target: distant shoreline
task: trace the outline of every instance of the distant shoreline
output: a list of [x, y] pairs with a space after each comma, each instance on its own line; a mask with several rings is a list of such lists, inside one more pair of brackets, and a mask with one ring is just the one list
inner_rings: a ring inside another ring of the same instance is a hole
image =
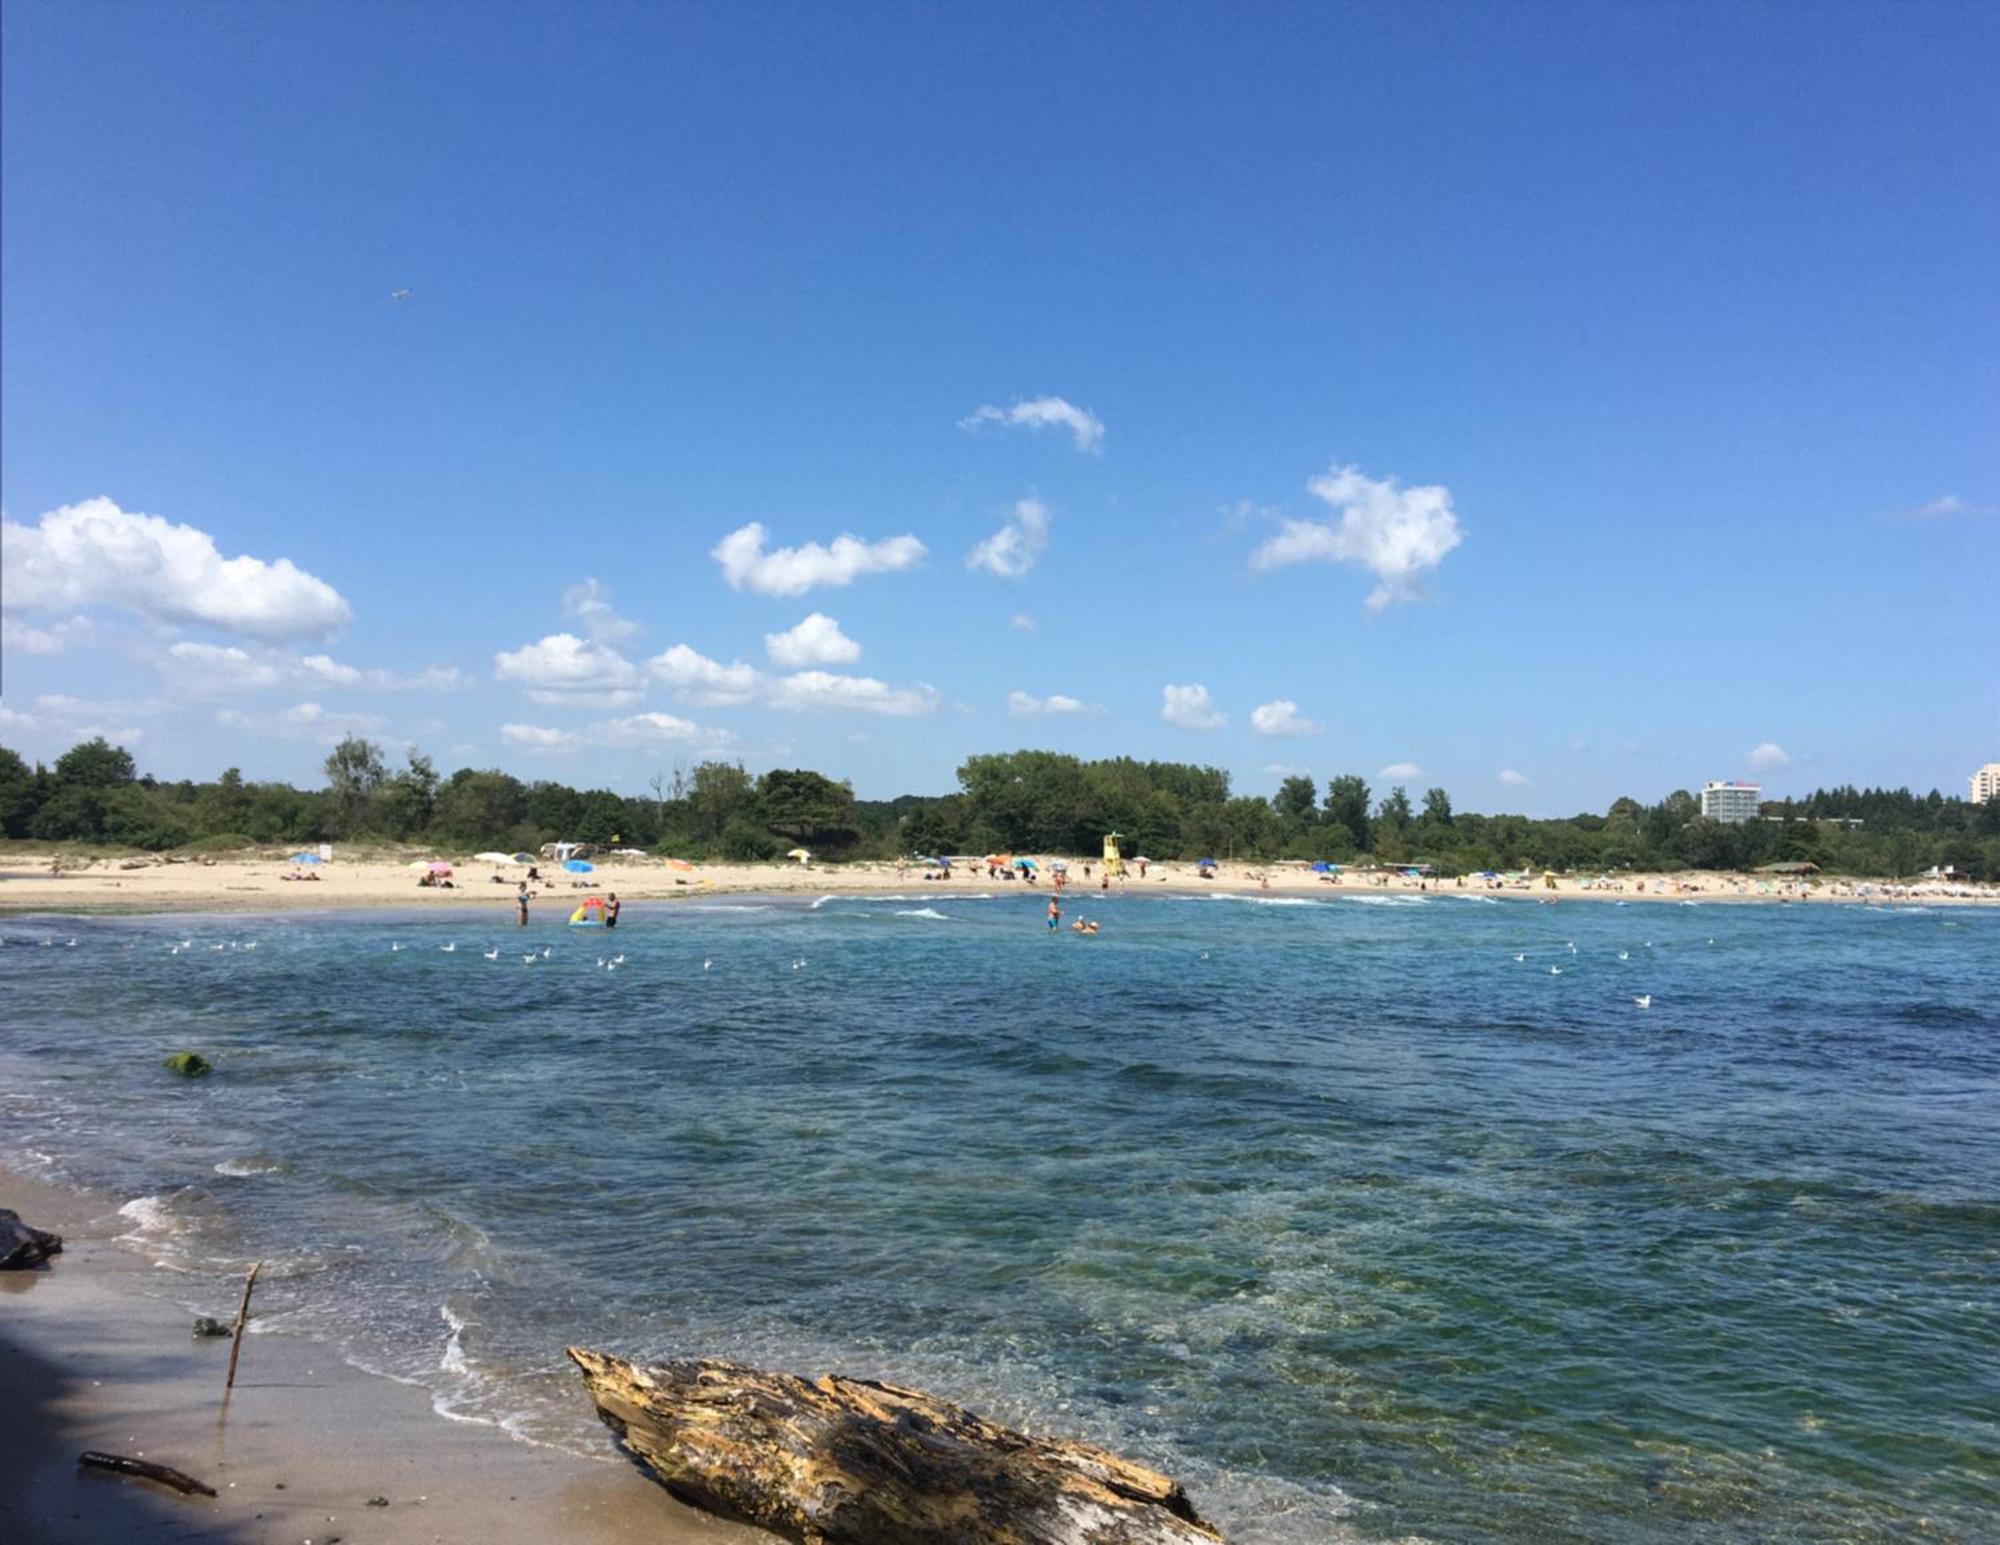
[[[47, 872], [48, 859], [25, 855], [0, 863], [0, 914], [137, 915], [185, 913], [304, 913], [394, 908], [459, 916], [489, 913], [510, 926], [521, 870], [456, 860], [452, 888], [419, 886], [408, 861], [378, 858], [339, 860], [304, 870], [276, 858], [191, 860], [123, 867], [130, 859], [100, 859], [56, 876]], [[2000, 905], [2000, 887], [1833, 880], [1817, 883], [1711, 871], [1626, 876], [1605, 882], [1568, 877], [1502, 883], [1417, 880], [1351, 871], [1329, 879], [1293, 862], [1265, 865], [1236, 862], [1217, 865], [1214, 879], [1201, 879], [1192, 864], [1150, 864], [1144, 880], [1128, 864], [1129, 876], [1110, 893], [1124, 895], [1218, 895], [1343, 898], [1381, 894], [1476, 896], [1509, 901], [1726, 904]], [[959, 868], [950, 880], [926, 879], [924, 870], [881, 862], [806, 867], [765, 863], [703, 865], [685, 873], [640, 859], [603, 864], [585, 878], [562, 874], [535, 887], [530, 919], [543, 926], [552, 912], [563, 918], [584, 894], [616, 891], [627, 904], [749, 896], [780, 898], [858, 892], [948, 897], [974, 889], [1045, 896], [1056, 893], [1051, 877], [1029, 883], [987, 877], [983, 870]], [[1103, 896], [1098, 860], [1072, 859], [1064, 904], [1084, 908]], [[320, 876], [310, 881], [283, 877], [299, 871]]]

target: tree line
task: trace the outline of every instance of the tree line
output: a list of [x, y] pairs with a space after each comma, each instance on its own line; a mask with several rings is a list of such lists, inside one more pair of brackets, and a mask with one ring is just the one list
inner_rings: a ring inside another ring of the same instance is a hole
[[169, 850], [378, 840], [460, 851], [477, 848], [532, 849], [555, 839], [626, 845], [692, 859], [763, 860], [801, 845], [828, 859], [1010, 851], [1091, 854], [1115, 831], [1129, 856], [1429, 864], [1445, 875], [1526, 867], [1574, 872], [1692, 868], [1745, 870], [1773, 862], [1811, 862], [1830, 872], [1906, 877], [1939, 865], [1984, 880], [2000, 880], [2000, 801], [1981, 805], [1935, 793], [1841, 787], [1763, 806], [1765, 819], [1731, 826], [1701, 818], [1695, 796], [1681, 789], [1650, 805], [1620, 797], [1606, 811], [1553, 819], [1457, 811], [1445, 788], [1376, 790], [1360, 775], [1288, 776], [1270, 798], [1234, 794], [1222, 768], [1124, 758], [1095, 760], [1031, 750], [969, 756], [951, 794], [861, 801], [846, 784], [804, 768], [752, 774], [738, 764], [712, 760], [657, 773], [641, 797], [463, 767], [444, 777], [416, 750], [395, 767], [372, 741], [349, 736], [326, 757], [323, 788], [247, 780], [233, 767], [210, 783], [142, 777], [130, 752], [98, 738], [76, 745], [46, 768], [0, 746], [0, 832], [11, 838]]

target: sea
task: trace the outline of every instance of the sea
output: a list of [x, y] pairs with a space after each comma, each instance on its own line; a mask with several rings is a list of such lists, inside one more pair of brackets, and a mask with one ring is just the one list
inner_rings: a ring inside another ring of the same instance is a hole
[[[491, 913], [0, 918], [0, 1163], [124, 1197], [125, 1243], [160, 1263], [156, 1291], [215, 1313], [258, 1259], [257, 1328], [324, 1339], [357, 1365], [426, 1387], [439, 1413], [586, 1455], [612, 1451], [562, 1353], [573, 1342], [644, 1359], [710, 1356], [915, 1385], [1027, 1429], [1093, 1440], [1177, 1476], [1234, 1541], [1977, 1541], [2000, 1537], [2000, 912], [1966, 907], [1562, 902], [1455, 891], [1300, 897], [1072, 895], [1099, 935], [1047, 930], [1043, 894], [947, 884], [881, 895], [629, 905], [615, 934]], [[186, 1081], [161, 1066], [174, 1051], [199, 1051], [214, 1072]]]

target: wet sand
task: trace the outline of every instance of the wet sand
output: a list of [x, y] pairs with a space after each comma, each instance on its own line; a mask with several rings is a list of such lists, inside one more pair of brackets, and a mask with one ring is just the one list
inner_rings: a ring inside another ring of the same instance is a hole
[[[113, 1241], [121, 1228], [112, 1199], [55, 1188], [0, 1170], [0, 1201], [36, 1226], [64, 1234], [65, 1250], [42, 1269], [0, 1273], [0, 1485], [9, 1541], [62, 1542], [157, 1539], [251, 1542], [481, 1541], [682, 1542], [686, 1545], [745, 1545], [771, 1536], [695, 1514], [617, 1455], [607, 1429], [602, 1462], [577, 1458], [515, 1440], [496, 1428], [439, 1417], [424, 1391], [351, 1368], [318, 1343], [280, 1334], [246, 1336], [234, 1393], [222, 1402], [229, 1341], [193, 1339], [191, 1313], [155, 1293], [174, 1290], [169, 1275]], [[183, 1497], [153, 1483], [77, 1469], [76, 1457], [89, 1448], [174, 1466], [216, 1488], [217, 1498]], [[234, 1319], [234, 1301], [201, 1307], [224, 1322]]]

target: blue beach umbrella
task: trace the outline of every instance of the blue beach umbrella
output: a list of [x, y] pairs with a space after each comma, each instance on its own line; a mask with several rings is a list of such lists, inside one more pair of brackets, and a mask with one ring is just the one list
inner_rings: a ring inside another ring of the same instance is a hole
[[1320, 873], [1332, 872], [1336, 866], [1326, 861], [1315, 861], [1310, 866], [1311, 872]]
[[592, 872], [594, 866], [584, 860], [573, 859], [565, 861], [563, 866], [566, 871], [577, 873], [585, 873]]
[[317, 853], [302, 851], [291, 856], [288, 861], [294, 863], [317, 864], [321, 861]]
[[1197, 867], [1216, 867], [1217, 861], [1212, 857], [1205, 857], [1197, 860]]

